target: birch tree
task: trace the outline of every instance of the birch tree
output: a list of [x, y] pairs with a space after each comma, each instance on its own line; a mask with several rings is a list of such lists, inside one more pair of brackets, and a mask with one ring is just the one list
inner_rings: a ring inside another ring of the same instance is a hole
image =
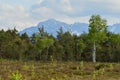
[[88, 33], [89, 39], [90, 39], [92, 44], [93, 44], [92, 55], [92, 59], [95, 64], [96, 60], [96, 44], [100, 43], [98, 42], [102, 40], [103, 41], [107, 38], [106, 33], [107, 35], [107, 22], [104, 18], [103, 20], [99, 15], [92, 15], [89, 21], [89, 35]]

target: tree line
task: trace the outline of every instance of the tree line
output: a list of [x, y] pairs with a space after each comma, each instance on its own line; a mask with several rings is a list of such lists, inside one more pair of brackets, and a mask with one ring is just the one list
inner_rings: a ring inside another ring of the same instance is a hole
[[57, 36], [55, 37], [52, 35], [44, 31], [44, 27], [39, 28], [39, 32], [37, 33], [35, 33], [30, 37], [25, 33], [21, 35], [20, 36], [18, 32], [16, 29], [4, 31], [5, 30], [0, 30], [0, 58], [4, 59], [23, 60], [27, 60], [46, 61], [90, 61], [97, 62], [95, 61], [104, 62], [119, 62], [120, 60], [120, 34], [116, 34], [112, 33], [107, 30], [107, 22], [106, 20], [101, 18], [101, 16], [97, 15], [92, 15], [89, 21], [89, 31], [88, 33], [84, 33], [80, 35], [73, 34], [69, 31], [64, 32], [62, 28], [62, 26], [57, 32]]

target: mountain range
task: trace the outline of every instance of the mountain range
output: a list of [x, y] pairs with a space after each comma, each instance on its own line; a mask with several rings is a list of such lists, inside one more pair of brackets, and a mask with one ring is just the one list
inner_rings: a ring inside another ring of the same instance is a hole
[[[41, 22], [39, 22], [36, 26], [32, 26], [25, 29], [19, 32], [20, 35], [24, 33], [27, 33], [29, 37], [30, 36], [33, 36], [31, 35], [40, 31], [38, 29], [43, 26], [44, 26], [44, 28], [45, 32], [46, 32], [55, 36], [57, 35], [57, 30], [58, 32], [61, 26], [64, 32], [69, 31], [71, 31], [72, 34], [76, 34], [79, 35], [83, 33], [83, 32], [88, 33], [88, 24], [84, 23], [76, 22], [73, 24], [68, 24], [64, 22], [59, 21], [54, 19], [48, 19], [48, 20]], [[108, 28], [109, 31], [115, 33], [119, 34], [120, 32], [120, 24], [117, 23], [117, 24], [110, 25]]]

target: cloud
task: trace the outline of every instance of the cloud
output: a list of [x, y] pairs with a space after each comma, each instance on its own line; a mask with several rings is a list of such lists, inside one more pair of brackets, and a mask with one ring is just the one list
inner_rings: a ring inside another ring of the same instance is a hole
[[49, 8], [45, 7], [41, 7], [36, 9], [31, 10], [31, 15], [35, 16], [34, 17], [34, 18], [39, 19], [50, 18], [52, 14], [53, 16], [54, 12], [54, 11]]
[[26, 11], [24, 7], [20, 5], [13, 5], [5, 4], [1, 4], [0, 7], [0, 12], [1, 10], [0, 15], [0, 28], [3, 28], [4, 26], [4, 29], [10, 28], [14, 28], [16, 26], [17, 29], [19, 30], [23, 29], [23, 28], [34, 24], [31, 23], [35, 23], [34, 22], [27, 11]]
[[[74, 22], [78, 20], [78, 21], [82, 21], [83, 22], [88, 23], [88, 21], [91, 15], [95, 14], [99, 14], [104, 17], [107, 18], [108, 18], [107, 20], [110, 22], [107, 23], [112, 24], [116, 22], [116, 21], [119, 22], [119, 19], [118, 19], [120, 16], [119, 17], [120, 11], [120, 1], [118, 0], [111, 0], [107, 1], [103, 0], [96, 1], [98, 0], [58, 0], [60, 1], [56, 0], [43, 0], [40, 4], [36, 4], [31, 7], [31, 9], [32, 13], [31, 13], [35, 18], [39, 19], [46, 18], [44, 19], [50, 18], [54, 18], [65, 21], [66, 22], [72, 22], [72, 21]], [[108, 19], [111, 19], [109, 20]]]
[[68, 15], [74, 12], [74, 9], [73, 9], [71, 4], [69, 0], [45, 0], [40, 3], [41, 4], [36, 4], [31, 7], [31, 10], [35, 10], [36, 9], [45, 7], [51, 9], [53, 11], [57, 14], [64, 14]]
[[108, 23], [109, 24], [111, 25], [115, 23], [120, 23], [120, 1], [118, 0], [22, 0], [20, 4], [17, 4], [21, 1], [18, 1], [16, 5], [12, 3], [0, 3], [0, 29], [3, 28], [5, 29], [10, 28], [14, 28], [16, 26], [17, 29], [20, 30], [21, 30], [27, 27], [34, 25], [42, 20], [45, 20], [51, 18], [55, 18], [55, 19], [69, 23], [77, 22], [88, 23], [88, 21], [91, 15], [96, 14], [100, 14], [103, 18], [107, 19]]
[[48, 8], [59, 14], [64, 14], [64, 15], [73, 17], [86, 16], [94, 14], [107, 15], [114, 15], [119, 16], [120, 12], [120, 1], [118, 0], [108, 0], [110, 1], [106, 0], [107, 1], [103, 0], [98, 0], [100, 1], [96, 0], [58, 0], [60, 1], [56, 0], [45, 0], [43, 1], [39, 4], [35, 4], [34, 7], [33, 5], [31, 9], [35, 9], [39, 8], [44, 7]]

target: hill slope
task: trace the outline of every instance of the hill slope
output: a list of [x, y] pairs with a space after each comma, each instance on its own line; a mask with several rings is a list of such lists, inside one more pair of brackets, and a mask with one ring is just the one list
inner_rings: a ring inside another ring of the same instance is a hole
[[[87, 34], [88, 30], [88, 24], [84, 23], [80, 23], [78, 22], [73, 24], [69, 24], [55, 20], [56, 19], [48, 19], [48, 20], [38, 23], [38, 25], [27, 28], [22, 31], [18, 32], [21, 34], [25, 33], [25, 32], [30, 36], [32, 36], [32, 34], [38, 32], [38, 28], [42, 27], [43, 26], [44, 26], [44, 30], [50, 34], [53, 34], [55, 37], [57, 35], [57, 31], [59, 31], [60, 27], [62, 27], [64, 32], [69, 30], [70, 31], [74, 34], [80, 35], [81, 34], [84, 32], [86, 32]], [[108, 30], [111, 32], [116, 33], [120, 33], [120, 24], [115, 24], [113, 25], [108, 27]]]

